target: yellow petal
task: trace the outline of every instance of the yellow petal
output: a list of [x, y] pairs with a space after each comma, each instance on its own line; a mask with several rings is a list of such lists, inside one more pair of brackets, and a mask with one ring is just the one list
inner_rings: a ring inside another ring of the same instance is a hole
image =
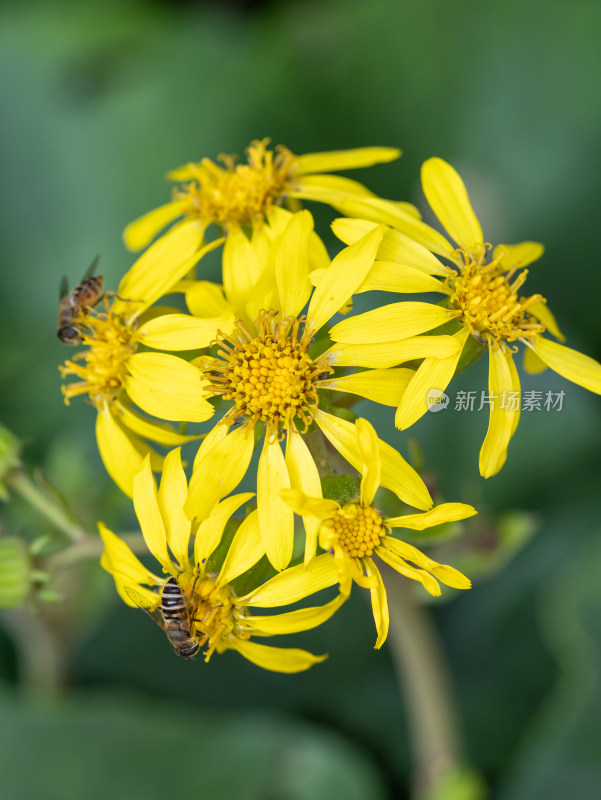
[[313, 219], [310, 213], [305, 210], [293, 215], [284, 231], [276, 240], [274, 246], [275, 271], [276, 283], [280, 300], [280, 310], [284, 316], [297, 316], [308, 301], [312, 288], [309, 278], [309, 247], [310, 237], [313, 230]]
[[316, 557], [306, 566], [302, 564], [285, 570], [243, 597], [236, 600], [237, 604], [266, 608], [286, 605], [296, 602], [321, 590], [338, 584], [338, 574], [334, 560], [328, 552]]
[[209, 346], [216, 336], [218, 330], [228, 333], [234, 330], [234, 317], [231, 313], [224, 316], [203, 319], [185, 314], [166, 314], [151, 320], [143, 325], [139, 331], [139, 336], [141, 343], [151, 348], [171, 351], [196, 350]]
[[380, 483], [381, 467], [381, 458], [378, 437], [372, 425], [366, 419], [358, 418], [355, 424], [359, 452], [362, 460], [360, 494], [361, 503], [366, 506], [371, 505]]
[[511, 370], [509, 364], [512, 354], [504, 352], [501, 347], [490, 347], [489, 352], [489, 392], [493, 399], [490, 410], [488, 430], [480, 452], [479, 465], [482, 476], [486, 478], [496, 474], [502, 467], [506, 458], [508, 445], [514, 430], [515, 415], [520, 412], [501, 407], [503, 392], [519, 392], [519, 381], [517, 387], [513, 382], [518, 373]]
[[[424, 482], [395, 449], [383, 441], [379, 440], [381, 463], [381, 474], [380, 485], [391, 490], [404, 502], [416, 508], [427, 509], [432, 506], [432, 501]], [[346, 460], [357, 470], [361, 469], [362, 461], [357, 442], [355, 424], [318, 410], [315, 417], [315, 421], [328, 439]]]
[[268, 636], [297, 633], [317, 627], [332, 617], [335, 613], [346, 600], [348, 596], [340, 594], [326, 605], [300, 609], [290, 612], [265, 616], [249, 616], [243, 620], [244, 629], [250, 632], [252, 636]]
[[268, 239], [264, 236], [256, 237], [251, 241], [239, 227], [233, 226], [229, 232], [223, 249], [223, 280], [225, 295], [238, 317], [242, 318], [246, 317], [246, 306], [259, 279], [266, 266], [269, 253]]
[[[318, 469], [310, 452], [302, 436], [295, 429], [290, 429], [287, 442], [285, 460], [290, 482], [292, 489], [300, 490], [315, 498], [322, 498], [321, 482]], [[304, 561], [306, 565], [314, 557], [316, 550], [320, 521], [311, 515], [303, 515], [303, 522], [306, 536]]]
[[163, 295], [183, 277], [204, 253], [200, 248], [202, 241], [202, 233], [193, 222], [180, 227], [164, 236], [144, 252], [126, 274], [120, 282], [114, 307], [117, 312], [128, 315], [146, 308]]
[[267, 213], [267, 217], [269, 225], [269, 232], [272, 242], [278, 236], [283, 233], [295, 212], [289, 210], [277, 205], [272, 205]]
[[265, 550], [260, 533], [258, 511], [253, 511], [245, 519], [238, 528], [230, 546], [216, 582], [221, 586], [229, 583], [255, 565], [264, 556]]
[[553, 370], [567, 379], [597, 394], [601, 394], [601, 365], [595, 360], [574, 350], [539, 336], [529, 341], [534, 353], [548, 365]]
[[[107, 528], [104, 523], [98, 522], [98, 528], [104, 544], [104, 550], [101, 560], [101, 566], [108, 572], [124, 581], [136, 585], [142, 583], [153, 585], [161, 582], [161, 579], [148, 570], [133, 553], [126, 543]], [[128, 605], [136, 605], [130, 600]]]
[[218, 284], [207, 281], [194, 281], [186, 290], [186, 303], [191, 314], [200, 318], [223, 317], [233, 314], [233, 307], [226, 299], [223, 293], [223, 288]]
[[420, 582], [429, 593], [434, 596], [439, 596], [441, 592], [439, 584], [433, 576], [424, 570], [413, 567], [404, 561], [403, 558], [391, 549], [398, 540], [395, 540], [391, 537], [386, 537], [385, 546], [379, 546], [376, 551], [379, 557], [401, 575]]
[[542, 302], [537, 302], [528, 307], [528, 312], [544, 324], [551, 334], [561, 341], [564, 342], [566, 338], [561, 331], [553, 314], [546, 304]]
[[107, 408], [98, 413], [96, 423], [96, 435], [100, 454], [108, 473], [118, 486], [128, 497], [132, 497], [134, 476], [141, 466], [144, 456], [150, 449], [133, 435], [128, 435], [115, 419], [113, 415]]
[[514, 409], [511, 432], [511, 438], [514, 435], [518, 425], [521, 413], [521, 388], [519, 374], [513, 356], [507, 357], [507, 363], [510, 373], [512, 385], [512, 397], [502, 397], [502, 402], [505, 401], [505, 404], [515, 407]]
[[337, 342], [354, 344], [391, 342], [414, 336], [436, 328], [450, 320], [453, 315], [446, 309], [440, 306], [416, 301], [407, 301], [387, 305], [344, 320], [333, 326], [330, 332], [331, 338]]
[[[402, 233], [418, 244], [435, 254], [440, 255], [458, 264], [458, 258], [455, 252], [455, 248], [437, 231], [414, 216], [396, 205], [387, 201], [375, 198], [349, 197], [341, 203], [341, 209], [346, 216], [359, 218], [387, 225]], [[384, 254], [380, 253], [380, 258], [389, 259]], [[416, 266], [416, 264], [402, 261], [410, 266]]]
[[112, 411], [117, 419], [130, 430], [142, 437], [166, 446], [178, 446], [202, 437], [204, 434], [190, 435], [183, 435], [176, 432], [171, 426], [166, 423], [161, 423], [145, 419], [120, 402], [115, 402], [112, 407]]
[[144, 538], [149, 550], [162, 565], [166, 571], [173, 571], [173, 566], [168, 552], [165, 527], [160, 512], [154, 480], [151, 469], [149, 457], [147, 455], [140, 470], [134, 478], [133, 487], [133, 495], [134, 507]]
[[305, 154], [296, 158], [295, 167], [295, 175], [306, 175], [312, 173], [332, 172], [371, 166], [380, 163], [387, 163], [400, 157], [401, 152], [398, 148], [382, 147], [366, 147], [353, 149]]
[[[429, 275], [440, 275], [446, 277], [449, 273], [449, 268], [444, 265], [426, 248], [400, 232], [387, 228], [377, 252], [377, 259], [393, 262], [407, 266]], [[379, 224], [364, 219], [338, 218], [332, 224], [332, 229], [336, 236], [348, 245], [354, 243], [368, 232], [374, 229]]]
[[446, 162], [439, 158], [430, 158], [422, 165], [421, 176], [423, 189], [426, 197], [432, 209], [451, 237], [463, 248], [468, 249], [477, 244], [483, 243], [482, 231], [478, 220], [472, 208], [465, 185], [456, 170]]
[[[196, 565], [202, 567], [202, 573], [204, 574], [206, 562], [220, 542], [227, 522], [239, 507], [256, 495], [250, 492], [230, 496], [214, 507], [208, 517], [202, 521], [195, 536], [194, 551], [194, 560]], [[248, 532], [248, 525], [243, 534]], [[262, 551], [259, 558], [263, 555]]]
[[291, 648], [279, 648], [257, 644], [248, 640], [235, 639], [231, 646], [247, 659], [256, 665], [267, 670], [285, 673], [295, 673], [306, 670], [315, 664], [325, 660], [328, 655], [317, 656], [301, 649]]
[[444, 392], [455, 373], [460, 356], [470, 331], [466, 328], [459, 331], [454, 337], [459, 342], [459, 348], [456, 354], [446, 359], [428, 358], [424, 360], [417, 370], [409, 383], [401, 400], [395, 416], [395, 425], [402, 430], [411, 426], [428, 411], [432, 393]]
[[367, 576], [376, 578], [376, 586], [370, 590], [371, 605], [378, 636], [374, 649], [379, 649], [385, 641], [387, 637], [389, 626], [389, 613], [387, 601], [386, 590], [379, 571], [371, 558], [366, 558], [364, 561]]
[[165, 353], [134, 353], [127, 361], [127, 367], [130, 374], [125, 381], [127, 393], [134, 403], [149, 414], [168, 421], [182, 421], [201, 422], [210, 418], [214, 412], [213, 406], [205, 399], [204, 381], [200, 370], [178, 357]]
[[167, 172], [166, 176], [168, 180], [178, 182], [193, 180], [198, 177], [198, 168], [203, 166], [202, 162], [189, 162], [187, 163]]
[[337, 391], [346, 392], [364, 397], [378, 403], [391, 406], [398, 406], [408, 383], [414, 375], [414, 371], [406, 368], [384, 369], [369, 370], [331, 379], [327, 379], [317, 382], [318, 389], [325, 388]]
[[413, 267], [398, 264], [392, 261], [380, 261], [376, 260], [362, 283], [357, 289], [356, 294], [372, 290], [402, 293], [414, 293], [435, 292], [449, 294], [449, 290], [442, 281]]
[[309, 261], [310, 271], [329, 268], [331, 261], [327, 249], [318, 234], [314, 231], [311, 235], [309, 249]]
[[405, 213], [408, 214], [416, 219], [422, 219], [422, 216], [418, 208], [414, 205], [405, 201], [397, 201], [391, 200], [390, 203], [398, 208]]
[[540, 243], [528, 241], [513, 245], [500, 245], [495, 248], [493, 254], [494, 260], [499, 259], [502, 268], [509, 270], [515, 267], [519, 269], [528, 265], [539, 259], [544, 254], [544, 246]]
[[199, 451], [203, 456], [195, 460], [192, 476], [190, 480], [188, 498], [185, 509], [188, 518], [204, 519], [220, 499], [232, 492], [244, 477], [252, 456], [254, 441], [253, 429], [239, 428], [229, 433], [224, 425], [218, 425], [218, 434], [213, 436], [208, 434]]
[[374, 193], [358, 181], [341, 176], [325, 174], [304, 175], [297, 183], [293, 195], [302, 199], [308, 199], [332, 204], [341, 198], [351, 195], [374, 197]]
[[286, 568], [292, 556], [294, 540], [294, 523], [293, 512], [280, 496], [280, 490], [290, 488], [290, 481], [284, 457], [277, 439], [271, 441], [266, 437], [259, 461], [257, 477], [257, 505], [261, 535], [265, 551], [274, 569], [281, 570]]
[[523, 364], [525, 371], [531, 374], [539, 374], [547, 369], [547, 364], [536, 355], [533, 350], [528, 347], [524, 348], [523, 360]]
[[[194, 470], [204, 460], [212, 449], [227, 436], [230, 430], [230, 425], [226, 424], [223, 417], [213, 427], [206, 435], [198, 448], [193, 464]], [[198, 366], [195, 361], [189, 362]], [[200, 357], [204, 362], [205, 357]]]
[[151, 211], [129, 224], [124, 231], [123, 236], [126, 247], [132, 251], [141, 250], [167, 225], [178, 217], [186, 213], [189, 208], [189, 201], [182, 200], [170, 202]]
[[158, 495], [158, 504], [165, 529], [167, 540], [171, 551], [184, 570], [188, 565], [188, 554], [191, 529], [190, 522], [186, 516], [183, 509], [187, 496], [188, 488], [186, 476], [183, 469], [181, 459], [181, 447], [169, 452], [165, 458]]
[[475, 515], [478, 512], [470, 505], [459, 503], [443, 503], [423, 513], [417, 514], [399, 516], [385, 519], [386, 524], [392, 527], [401, 527], [419, 531], [435, 526], [449, 522], [461, 520]]
[[399, 341], [394, 341], [376, 344], [345, 344], [339, 343], [335, 344], [324, 354], [332, 365], [339, 366], [354, 366], [380, 368], [385, 369], [403, 362], [430, 357], [439, 358], [446, 358], [452, 356], [460, 351], [460, 346], [458, 341], [454, 336], [444, 335], [409, 337]]
[[333, 260], [331, 265], [324, 273], [311, 299], [307, 314], [307, 329], [317, 331], [341, 308], [354, 293], [365, 277], [372, 265], [383, 234], [383, 228], [376, 228], [354, 244], [341, 251]]
[[285, 502], [292, 508], [295, 513], [303, 517], [313, 517], [320, 521], [330, 518], [340, 507], [336, 501], [322, 498], [320, 495], [313, 497], [307, 495], [300, 489], [282, 489], [279, 494]]
[[[402, 559], [407, 559], [415, 564], [419, 567], [431, 573], [440, 581], [446, 585], [459, 589], [467, 589], [471, 588], [471, 581], [459, 571], [450, 566], [441, 564], [431, 559], [413, 546], [392, 537], [386, 537], [383, 548], [393, 552]], [[440, 594], [440, 588], [436, 594]], [[381, 555], [380, 549], [378, 552]]]

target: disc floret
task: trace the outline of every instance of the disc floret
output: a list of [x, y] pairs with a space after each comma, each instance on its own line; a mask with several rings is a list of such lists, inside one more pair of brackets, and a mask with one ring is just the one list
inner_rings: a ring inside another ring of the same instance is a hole
[[188, 168], [193, 176], [193, 180], [175, 189], [173, 193], [173, 201], [186, 200], [190, 203], [190, 213], [196, 215], [206, 225], [217, 223], [222, 225], [250, 223], [263, 220], [273, 205], [279, 203], [291, 186], [290, 176], [296, 157], [285, 146], [279, 145], [275, 151], [268, 149], [269, 139], [253, 141], [246, 151], [248, 163], [237, 165], [235, 155], [220, 155], [218, 159], [224, 167], [207, 158], [196, 164], [190, 164]]
[[230, 335], [219, 333], [217, 359], [212, 360], [208, 377], [214, 393], [234, 403], [227, 417], [228, 421], [244, 418], [250, 424], [265, 423], [270, 433], [279, 436], [293, 425], [300, 424], [301, 432], [306, 432], [318, 408], [318, 395], [315, 383], [319, 376], [333, 371], [324, 359], [309, 357], [308, 348], [311, 341], [311, 332], [304, 327], [304, 318], [288, 317], [281, 318], [276, 311], [261, 311], [256, 322], [256, 336], [248, 332], [240, 320], [236, 321], [236, 331]]
[[528, 313], [528, 308], [537, 303], [546, 301], [538, 293], [527, 298], [517, 295], [528, 275], [527, 268], [518, 273], [518, 267], [513, 267], [507, 271], [501, 265], [502, 258], [496, 258], [485, 264], [486, 254], [490, 249], [490, 245], [485, 245], [475, 250], [471, 249], [458, 251], [464, 262], [460, 273], [453, 271], [449, 281], [452, 291], [450, 301], [461, 313], [461, 319], [475, 337], [496, 342], [506, 341], [513, 342], [525, 335], [533, 335], [542, 333], [546, 327]]
[[249, 639], [251, 634], [242, 628], [240, 624], [247, 615], [244, 608], [238, 607], [234, 604], [232, 590], [228, 585], [218, 586], [213, 578], [207, 575], [193, 582], [191, 602], [191, 606], [194, 616], [194, 626], [199, 639], [200, 648], [206, 645], [205, 658], [207, 663], [214, 652], [224, 652], [232, 639]]
[[80, 381], [61, 386], [67, 405], [72, 397], [87, 393], [92, 404], [100, 409], [119, 395], [124, 385], [127, 374], [126, 362], [137, 349], [136, 331], [133, 326], [127, 324], [122, 317], [113, 313], [109, 307], [106, 312], [88, 312], [81, 323], [85, 325], [82, 342], [88, 348], [77, 353], [72, 360], [67, 360], [59, 369], [63, 378], [71, 374], [79, 377]]
[[351, 503], [339, 508], [334, 516], [322, 524], [322, 544], [325, 549], [333, 549], [336, 545], [347, 555], [352, 558], [362, 558], [371, 556], [376, 548], [380, 545], [387, 532], [383, 523], [381, 514], [372, 506], [366, 506], [356, 503]]

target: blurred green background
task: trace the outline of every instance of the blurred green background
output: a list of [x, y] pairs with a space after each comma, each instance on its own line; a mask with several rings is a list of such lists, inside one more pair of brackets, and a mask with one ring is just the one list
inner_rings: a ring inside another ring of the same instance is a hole
[[[119, 238], [125, 223], [170, 197], [163, 175], [171, 166], [224, 152], [241, 152], [251, 139], [267, 136], [299, 153], [367, 145], [398, 145], [405, 152], [400, 162], [352, 174], [384, 196], [422, 203], [418, 165], [431, 154], [446, 158], [462, 172], [489, 241], [542, 240], [547, 254], [532, 268], [528, 289], [545, 294], [572, 346], [600, 359], [598, 231], [601, 121], [601, 5], [591, 0], [482, 2], [463, 0], [323, 0], [319, 2], [4, 2], [0, 8], [1, 210], [0, 214], [2, 383], [0, 419], [24, 440], [27, 464], [40, 467], [92, 530], [98, 517], [118, 531], [135, 527], [132, 511], [104, 473], [94, 441], [93, 410], [82, 401], [63, 406], [57, 369], [66, 352], [55, 337], [58, 284], [63, 273], [75, 285], [96, 253], [110, 288], [132, 263]], [[269, 675], [230, 652], [206, 664], [180, 662], [154, 627], [119, 603], [109, 577], [90, 564], [84, 602], [73, 611], [67, 633], [69, 690], [60, 704], [37, 703], [21, 695], [14, 635], [21, 618], [5, 612], [0, 638], [0, 795], [8, 800], [120, 796], [289, 799], [343, 797], [356, 800], [408, 797], [409, 758], [405, 717], [388, 648], [373, 652], [374, 630], [368, 607], [358, 593], [329, 624], [302, 636], [301, 647], [331, 654], [328, 661], [299, 676]], [[477, 452], [486, 428], [485, 414], [431, 413], [414, 431], [445, 498], [474, 503], [483, 514], [474, 559], [491, 570], [472, 590], [432, 610], [448, 652], [470, 761], [501, 800], [597, 799], [601, 782], [599, 647], [601, 628], [601, 546], [598, 504], [601, 470], [601, 400], [552, 374], [524, 378], [524, 389], [566, 391], [563, 411], [524, 414], [502, 474], [485, 482], [477, 474]], [[498, 514], [517, 509], [533, 513], [538, 531], [512, 560], [497, 531]], [[5, 531], [37, 536], [47, 525], [17, 502], [1, 509]], [[482, 362], [454, 382], [452, 391], [484, 388], [487, 367]], [[359, 411], [392, 432], [393, 413], [362, 403]], [[321, 230], [335, 215], [316, 207]], [[389, 439], [406, 452], [406, 437], [394, 431]], [[20, 632], [35, 652], [37, 630]]]

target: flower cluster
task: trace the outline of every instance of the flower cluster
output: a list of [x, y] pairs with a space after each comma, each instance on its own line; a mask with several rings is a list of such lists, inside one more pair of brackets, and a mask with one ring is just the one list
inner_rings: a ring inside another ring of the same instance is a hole
[[[254, 638], [301, 632], [326, 622], [343, 605], [355, 584], [370, 591], [379, 648], [387, 638], [389, 613], [379, 561], [438, 596], [441, 582], [455, 589], [469, 589], [471, 581], [453, 567], [439, 563], [394, 533], [400, 529], [420, 531], [475, 515], [474, 507], [453, 501], [435, 504], [420, 474], [368, 422], [349, 411], [358, 398], [396, 408], [396, 426], [404, 430], [425, 414], [429, 390], [444, 390], [455, 373], [488, 349], [490, 392], [520, 392], [513, 354], [519, 341], [526, 346], [526, 368], [534, 372], [548, 366], [569, 379], [601, 394], [601, 365], [543, 336], [545, 331], [564, 339], [542, 295], [520, 296], [528, 265], [542, 255], [542, 246], [531, 242], [493, 247], [485, 241], [460, 176], [440, 158], [425, 162], [422, 177], [426, 197], [453, 242], [423, 222], [412, 204], [379, 199], [360, 182], [329, 173], [391, 161], [401, 154], [394, 148], [367, 148], [297, 156], [284, 146], [271, 150], [267, 140], [252, 142], [243, 165], [230, 156], [188, 164], [169, 173], [176, 185], [171, 201], [132, 222], [125, 230], [125, 243], [132, 251], [146, 248], [113, 293], [107, 293], [96, 306], [75, 308], [72, 323], [84, 348], [61, 367], [61, 375], [78, 379], [62, 386], [66, 402], [83, 393], [96, 409], [99, 452], [111, 477], [133, 501], [146, 546], [160, 567], [151, 572], [121, 538], [99, 523], [105, 549], [102, 561], [126, 604], [142, 608], [158, 622], [179, 656], [210, 655], [232, 649], [263, 668], [296, 673], [325, 658], [294, 648], [276, 648], [257, 643]], [[486, 478], [502, 468], [520, 409], [491, 406], [489, 428], [480, 455], [480, 471]], [[300, 200], [324, 202], [345, 215], [332, 225], [343, 246], [331, 258]], [[343, 319], [356, 295], [375, 291], [442, 294], [441, 303], [402, 299]], [[206, 253], [222, 247], [221, 284], [204, 280], [196, 268]], [[199, 442], [187, 476], [179, 452]], [[245, 476], [252, 481], [253, 492], [235, 493]], [[166, 295], [179, 295], [171, 306], [158, 304]], [[383, 513], [380, 497], [399, 512]], [[161, 473], [158, 490], [152, 473]]]

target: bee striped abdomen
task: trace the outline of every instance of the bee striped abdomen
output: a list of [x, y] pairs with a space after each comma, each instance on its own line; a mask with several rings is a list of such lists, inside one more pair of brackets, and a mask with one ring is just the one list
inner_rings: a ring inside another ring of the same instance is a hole
[[195, 655], [200, 646], [198, 640], [193, 633], [189, 617], [189, 608], [187, 598], [175, 578], [171, 577], [164, 586], [161, 595], [160, 607], [163, 618], [165, 632], [177, 654], [185, 658]]

